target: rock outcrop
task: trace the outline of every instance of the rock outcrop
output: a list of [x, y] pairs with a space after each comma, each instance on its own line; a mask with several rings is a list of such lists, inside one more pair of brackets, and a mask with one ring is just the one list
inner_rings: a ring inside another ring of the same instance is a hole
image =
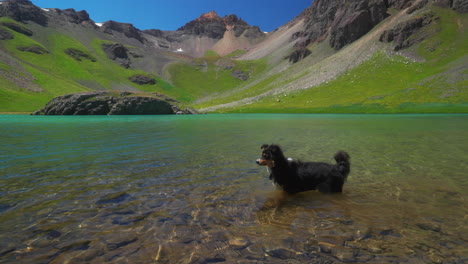
[[353, 42], [361, 37], [371, 30], [372, 28], [383, 20], [388, 16], [387, 12], [387, 8], [384, 1], [357, 1], [353, 3], [339, 7], [336, 13], [330, 29], [331, 30], [330, 39], [330, 46], [337, 50]]
[[7, 22], [3, 22], [0, 24], [12, 30], [27, 36], [33, 36], [33, 31], [32, 31], [21, 25], [17, 23]]
[[380, 37], [380, 41], [388, 43], [393, 41], [395, 45], [394, 48], [395, 51], [401, 50], [409, 47], [424, 40], [428, 36], [415, 34], [422, 28], [430, 24], [435, 20], [438, 19], [431, 14], [425, 14], [423, 16], [406, 21], [399, 24], [392, 29], [384, 31]]
[[296, 63], [303, 59], [311, 54], [311, 51], [305, 47], [301, 48], [296, 48], [294, 52], [293, 52], [285, 58], [289, 60], [289, 62]]
[[465, 0], [453, 0], [451, 8], [461, 13], [467, 13], [468, 11], [468, 2]]
[[[408, 8], [407, 13], [410, 14], [426, 6], [431, 1], [427, 0], [418, 1], [412, 0], [355, 0], [351, 1], [343, 0], [315, 0], [310, 7], [303, 11], [297, 18], [305, 20], [305, 30], [295, 33], [292, 40], [296, 41], [295, 47], [295, 51], [287, 57], [291, 62], [296, 62], [302, 59], [308, 55], [306, 47], [313, 43], [321, 42], [327, 40], [330, 46], [336, 50], [338, 50], [351, 43], [357, 40], [366, 34], [389, 15], [388, 9], [393, 8], [399, 10]], [[408, 47], [422, 40], [406, 41], [412, 34], [431, 21], [426, 17], [416, 19], [389, 31], [385, 32], [380, 41], [389, 42], [395, 40], [397, 50]], [[432, 0], [436, 4], [451, 8], [460, 12], [466, 12], [468, 5], [467, 1], [453, 0]]]
[[143, 30], [143, 32], [147, 34], [155, 37], [162, 38], [164, 37], [164, 34], [162, 30], [156, 29], [151, 29], [147, 30]]
[[33, 115], [159, 115], [182, 114], [194, 114], [197, 112], [191, 109], [181, 110], [177, 101], [160, 94], [136, 94], [129, 92], [89, 92], [85, 93], [71, 94], [57, 97], [53, 99], [43, 108], [33, 113]]
[[337, 50], [348, 44], [353, 42], [361, 37], [372, 29], [376, 25], [388, 16], [387, 11], [387, 5], [385, 0], [374, 0], [370, 1], [364, 0], [349, 1], [341, 0], [332, 1], [324, 0], [315, 0], [310, 8], [307, 9], [299, 16], [305, 18], [305, 30], [296, 35], [301, 37], [298, 46], [306, 46], [311, 43], [316, 42], [321, 42], [329, 37], [329, 42], [330, 46]]
[[33, 45], [25, 46], [21, 46], [17, 47], [18, 50], [26, 52], [29, 52], [41, 55], [44, 54], [48, 54], [49, 52], [49, 51], [45, 49], [45, 48], [41, 46], [36, 44], [31, 44]]
[[64, 52], [71, 57], [78, 61], [82, 61], [82, 59], [86, 59], [92, 61], [92, 62], [96, 62], [96, 61], [95, 57], [88, 53], [84, 51], [77, 49], [73, 48], [69, 48], [64, 51]]
[[61, 11], [69, 18], [68, 21], [77, 24], [82, 24], [82, 23], [91, 21], [89, 14], [84, 10], [76, 12], [75, 9], [69, 8], [71, 9], [66, 9]]
[[412, 4], [411, 2], [415, 0], [388, 0], [388, 6], [392, 8], [395, 8], [399, 10], [410, 7]]
[[106, 43], [102, 44], [102, 46], [103, 51], [104, 51], [108, 58], [115, 61], [125, 68], [129, 68], [131, 63], [128, 53], [128, 49], [123, 45], [118, 43], [113, 43], [111, 44]]
[[129, 77], [129, 80], [139, 85], [154, 85], [156, 84], [156, 80], [153, 78], [147, 76], [141, 75], [136, 75]]
[[243, 81], [245, 81], [249, 79], [249, 74], [243, 71], [239, 70], [233, 70], [231, 73], [232, 76]]
[[461, 13], [467, 13], [468, 11], [468, 2], [465, 0], [434, 0], [435, 4], [445, 8], [450, 8]]
[[54, 8], [52, 9], [48, 9], [51, 13], [55, 13], [56, 15], [55, 20], [59, 20], [63, 23], [71, 23], [81, 25], [90, 28], [98, 29], [98, 28], [95, 23], [90, 17], [86, 10], [78, 11], [76, 11], [76, 10], [72, 8], [62, 10], [60, 9]]
[[5, 29], [1, 28], [0, 29], [0, 40], [4, 40], [13, 39], [14, 37], [14, 35], [9, 31]]

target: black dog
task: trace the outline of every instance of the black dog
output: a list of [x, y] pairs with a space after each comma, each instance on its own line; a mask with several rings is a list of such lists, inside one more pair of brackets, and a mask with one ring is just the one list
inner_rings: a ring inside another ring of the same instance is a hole
[[258, 165], [267, 166], [270, 173], [269, 179], [282, 188], [286, 193], [295, 193], [317, 189], [321, 192], [329, 193], [332, 192], [342, 192], [344, 183], [350, 171], [350, 157], [346, 152], [342, 151], [337, 152], [334, 157], [338, 164], [331, 164], [320, 162], [308, 162], [294, 161], [290, 159], [286, 159], [281, 149], [278, 145], [261, 145], [262, 153], [262, 157], [256, 161]]

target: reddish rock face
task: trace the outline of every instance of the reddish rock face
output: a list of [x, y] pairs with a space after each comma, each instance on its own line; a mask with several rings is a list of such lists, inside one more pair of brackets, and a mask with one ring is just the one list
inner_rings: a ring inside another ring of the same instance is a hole
[[210, 11], [210, 12], [203, 14], [198, 18], [195, 20], [199, 21], [206, 20], [211, 20], [216, 19], [221, 17], [214, 11]]

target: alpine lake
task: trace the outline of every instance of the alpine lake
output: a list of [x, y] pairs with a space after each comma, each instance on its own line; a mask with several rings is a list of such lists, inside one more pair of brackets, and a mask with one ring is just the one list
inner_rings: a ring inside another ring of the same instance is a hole
[[[186, 116], [50, 116], [0, 115], [0, 263], [468, 263], [468, 115], [336, 115], [290, 114], [214, 114]], [[267, 171], [254, 162], [261, 155], [260, 145], [272, 143], [281, 145], [287, 157], [308, 161], [321, 161], [334, 163], [333, 156], [336, 151], [345, 150], [351, 155], [351, 172], [341, 194], [324, 194], [312, 191], [289, 196], [275, 189], [269, 180]]]

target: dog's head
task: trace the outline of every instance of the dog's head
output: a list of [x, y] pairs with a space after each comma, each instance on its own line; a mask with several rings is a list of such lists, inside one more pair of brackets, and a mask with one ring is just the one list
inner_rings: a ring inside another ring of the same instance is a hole
[[283, 152], [279, 146], [274, 144], [270, 145], [265, 144], [261, 146], [262, 151], [261, 158], [257, 159], [256, 163], [261, 166], [266, 166], [269, 168], [273, 168], [275, 165], [275, 161], [277, 161], [284, 158]]

